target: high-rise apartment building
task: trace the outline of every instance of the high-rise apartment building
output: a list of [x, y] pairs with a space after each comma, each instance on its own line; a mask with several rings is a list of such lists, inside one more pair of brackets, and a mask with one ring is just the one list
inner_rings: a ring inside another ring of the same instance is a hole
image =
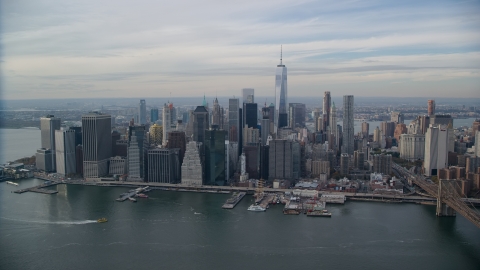
[[286, 66], [282, 62], [282, 54], [281, 52], [280, 63], [276, 68], [275, 87], [275, 107], [276, 111], [275, 118], [275, 134], [278, 128], [284, 127], [288, 125], [287, 104], [288, 91], [287, 84], [287, 70]]
[[428, 100], [427, 103], [428, 107], [427, 112], [428, 112], [428, 116], [432, 116], [435, 115], [435, 100]]
[[392, 173], [392, 157], [390, 154], [384, 155], [376, 154], [378, 155], [374, 155], [373, 162], [374, 167], [373, 169], [375, 173], [380, 173], [384, 174], [389, 175]]
[[144, 99], [141, 99], [139, 105], [139, 124], [144, 125], [147, 123], [146, 118], [146, 103]]
[[450, 130], [444, 126], [436, 127], [430, 126], [427, 130], [425, 137], [425, 149], [424, 170], [424, 174], [428, 176], [437, 175], [438, 170], [448, 167], [448, 144], [449, 134]]
[[358, 169], [359, 170], [364, 170], [365, 154], [365, 152], [358, 150], [356, 151], [354, 151], [354, 167]]
[[343, 97], [343, 132], [342, 149], [342, 153], [346, 153], [353, 156], [354, 148], [354, 95], [347, 95]]
[[56, 147], [55, 145], [56, 159], [56, 169], [57, 173], [64, 175], [76, 174], [75, 146], [75, 130], [55, 130], [55, 141]]
[[330, 135], [328, 141], [330, 149], [335, 150], [336, 150], [338, 146], [337, 141], [337, 128], [336, 121], [337, 123], [336, 116], [336, 109], [334, 101], [333, 103], [330, 110], [330, 125], [329, 127], [330, 131]]
[[480, 131], [477, 130], [475, 133], [475, 156], [480, 157]]
[[83, 176], [86, 178], [96, 178], [108, 175], [108, 162], [112, 154], [111, 143], [111, 115], [103, 114], [96, 112], [92, 112], [82, 116], [82, 131], [83, 153]]
[[400, 124], [404, 123], [404, 117], [403, 113], [396, 111], [392, 111], [391, 114], [391, 122], [396, 122], [394, 123]]
[[414, 161], [420, 159], [424, 160], [425, 150], [425, 135], [421, 134], [401, 134], [400, 137], [400, 145], [399, 149], [400, 151], [400, 158], [405, 159], [410, 161]]
[[395, 122], [389, 122], [385, 121], [380, 123], [380, 129], [382, 130], [382, 134], [386, 136], [384, 137], [392, 137], [394, 136], [395, 128]]
[[369, 136], [369, 123], [367, 122], [362, 122], [361, 129], [362, 127], [362, 134], [363, 138], [367, 138], [368, 140]]
[[324, 92], [323, 105], [323, 114], [325, 125], [324, 124], [325, 129], [325, 131], [327, 127], [330, 126], [330, 116], [331, 108], [330, 110], [331, 104], [331, 98], [330, 91], [326, 91]]

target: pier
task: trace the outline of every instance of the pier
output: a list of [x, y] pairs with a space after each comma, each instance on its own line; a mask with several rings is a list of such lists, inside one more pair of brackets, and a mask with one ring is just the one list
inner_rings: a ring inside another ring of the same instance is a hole
[[241, 192], [239, 193], [235, 192], [232, 197], [228, 199], [222, 207], [224, 209], [233, 209], [243, 198], [246, 194], [246, 192]]
[[51, 195], [59, 192], [55, 190], [44, 189], [47, 187], [53, 186], [59, 184], [58, 182], [49, 182], [49, 183], [36, 186], [19, 190], [13, 191], [14, 193], [21, 194], [27, 192], [33, 192], [38, 193]]

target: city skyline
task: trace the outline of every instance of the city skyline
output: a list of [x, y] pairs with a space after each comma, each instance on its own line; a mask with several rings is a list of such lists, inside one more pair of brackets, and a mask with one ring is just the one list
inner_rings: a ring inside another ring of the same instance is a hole
[[186, 97], [203, 93], [209, 96], [229, 96], [243, 88], [255, 88], [257, 96], [274, 96], [275, 86], [273, 78], [279, 59], [279, 49], [283, 44], [283, 61], [289, 68], [289, 85], [291, 96], [321, 96], [324, 91], [330, 91], [336, 95], [428, 97], [477, 97], [480, 81], [480, 36], [478, 32], [480, 21], [476, 16], [480, 8], [479, 3], [442, 1], [387, 3], [374, 1], [341, 3], [327, 1], [287, 2], [267, 2], [260, 5], [256, 2], [231, 3], [227, 6], [214, 3], [189, 3], [190, 9], [183, 9], [184, 3], [160, 3], [145, 1], [138, 5], [99, 4], [92, 8], [93, 4], [85, 1], [72, 4], [60, 3], [21, 3], [15, 2], [2, 4], [2, 41], [3, 48], [2, 71], [2, 99], [13, 99], [102, 97], [166, 97], [171, 96]]

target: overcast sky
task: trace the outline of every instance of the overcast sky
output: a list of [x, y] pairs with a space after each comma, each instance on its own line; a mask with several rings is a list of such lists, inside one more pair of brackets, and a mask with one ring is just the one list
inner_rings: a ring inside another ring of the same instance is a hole
[[480, 1], [407, 0], [397, 1], [285, 1], [281, 0], [205, 1], [119, 1], [9, 0], [0, 2], [3, 99], [12, 99], [98, 97], [163, 97], [214, 96], [239, 96], [241, 88], [254, 87], [258, 96], [273, 96], [275, 67], [279, 63], [281, 43], [283, 46], [283, 62], [288, 68], [289, 96], [322, 96], [324, 91], [331, 91], [333, 96], [349, 94], [362, 96], [476, 97], [480, 97]]

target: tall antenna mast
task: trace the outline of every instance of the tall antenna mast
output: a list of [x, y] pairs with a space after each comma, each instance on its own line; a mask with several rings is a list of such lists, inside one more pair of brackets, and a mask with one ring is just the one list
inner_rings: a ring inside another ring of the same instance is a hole
[[282, 44], [281, 46], [281, 54], [280, 61], [280, 65], [282, 65]]

